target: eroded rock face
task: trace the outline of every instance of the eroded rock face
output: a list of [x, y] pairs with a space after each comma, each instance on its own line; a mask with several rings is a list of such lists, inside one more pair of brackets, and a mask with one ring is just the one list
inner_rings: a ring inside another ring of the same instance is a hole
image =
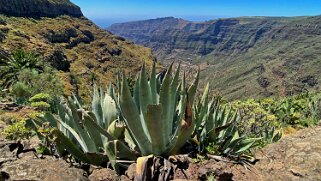
[[56, 17], [62, 15], [69, 15], [75, 17], [79, 17], [83, 16], [83, 15], [79, 7], [75, 5], [68, 0], [0, 0], [0, 13], [12, 16], [35, 17]]

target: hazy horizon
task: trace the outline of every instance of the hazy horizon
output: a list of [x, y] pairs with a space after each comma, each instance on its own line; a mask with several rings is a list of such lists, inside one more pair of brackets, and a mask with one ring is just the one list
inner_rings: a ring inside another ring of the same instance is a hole
[[133, 1], [127, 0], [93, 0], [89, 2], [81, 0], [70, 0], [81, 8], [85, 16], [92, 20], [101, 27], [105, 28], [115, 23], [119, 23], [133, 21], [159, 18], [164, 17], [171, 17], [182, 18], [191, 21], [206, 21], [221, 18], [248, 16], [265, 16], [280, 17], [307, 16], [320, 15], [321, 1], [315, 0], [308, 0], [304, 1], [298, 0], [287, 1], [287, 2], [279, 0], [262, 1], [240, 0], [228, 0], [224, 1], [208, 0], [201, 0], [197, 1], [187, 0], [184, 1], [180, 0], [175, 1], [165, 0], [161, 2], [142, 0]]

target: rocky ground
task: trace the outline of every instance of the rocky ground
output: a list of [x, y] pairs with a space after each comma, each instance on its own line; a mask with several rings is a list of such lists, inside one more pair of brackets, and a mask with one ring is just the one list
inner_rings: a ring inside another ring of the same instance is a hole
[[261, 179], [274, 181], [279, 180], [296, 180], [300, 181], [307, 180], [312, 181], [321, 180], [321, 125], [313, 128], [303, 129], [292, 135], [289, 135], [281, 139], [278, 143], [269, 145], [259, 152], [258, 151], [257, 158], [261, 160], [254, 166], [261, 174]]
[[[213, 159], [198, 162], [194, 162], [187, 164], [187, 162], [180, 162], [180, 166], [174, 166], [175, 173], [173, 179], [180, 180], [244, 180], [248, 181], [273, 180], [321, 180], [321, 125], [314, 127], [301, 130], [292, 135], [288, 135], [281, 139], [278, 143], [272, 144], [257, 152], [256, 156], [259, 160], [253, 167], [245, 167], [241, 165], [237, 165], [224, 161], [220, 161]], [[113, 171], [109, 169], [100, 169], [96, 167], [90, 166], [86, 168], [80, 168], [65, 161], [51, 156], [42, 157], [35, 153], [35, 149], [38, 144], [38, 140], [35, 137], [31, 139], [19, 142], [9, 141], [2, 138], [0, 133], [0, 180], [53, 180], [57, 181], [80, 180], [90, 180], [94, 181], [105, 180], [129, 180], [134, 179], [135, 165], [132, 165], [125, 175], [120, 177]], [[5, 124], [0, 122], [0, 131], [1, 133]]]

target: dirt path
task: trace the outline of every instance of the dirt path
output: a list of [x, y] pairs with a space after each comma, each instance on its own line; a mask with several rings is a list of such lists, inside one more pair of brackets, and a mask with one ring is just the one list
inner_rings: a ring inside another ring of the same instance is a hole
[[302, 181], [307, 180], [312, 181], [321, 180], [321, 124], [319, 126], [312, 128], [303, 129], [292, 135], [288, 135], [283, 138], [277, 143], [269, 145], [262, 150], [257, 153], [257, 157], [261, 160], [254, 166], [262, 175], [262, 180], [269, 180], [273, 181], [282, 180], [282, 181], [289, 180], [295, 180]]

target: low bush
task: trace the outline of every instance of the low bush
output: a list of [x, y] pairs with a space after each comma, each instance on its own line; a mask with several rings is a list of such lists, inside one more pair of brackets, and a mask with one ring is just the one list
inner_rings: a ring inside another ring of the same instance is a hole
[[3, 131], [3, 134], [6, 139], [13, 140], [17, 140], [21, 139], [28, 138], [32, 135], [31, 130], [25, 127], [25, 120], [23, 119], [24, 120], [19, 120], [14, 123], [13, 124], [6, 127], [5, 128]]

